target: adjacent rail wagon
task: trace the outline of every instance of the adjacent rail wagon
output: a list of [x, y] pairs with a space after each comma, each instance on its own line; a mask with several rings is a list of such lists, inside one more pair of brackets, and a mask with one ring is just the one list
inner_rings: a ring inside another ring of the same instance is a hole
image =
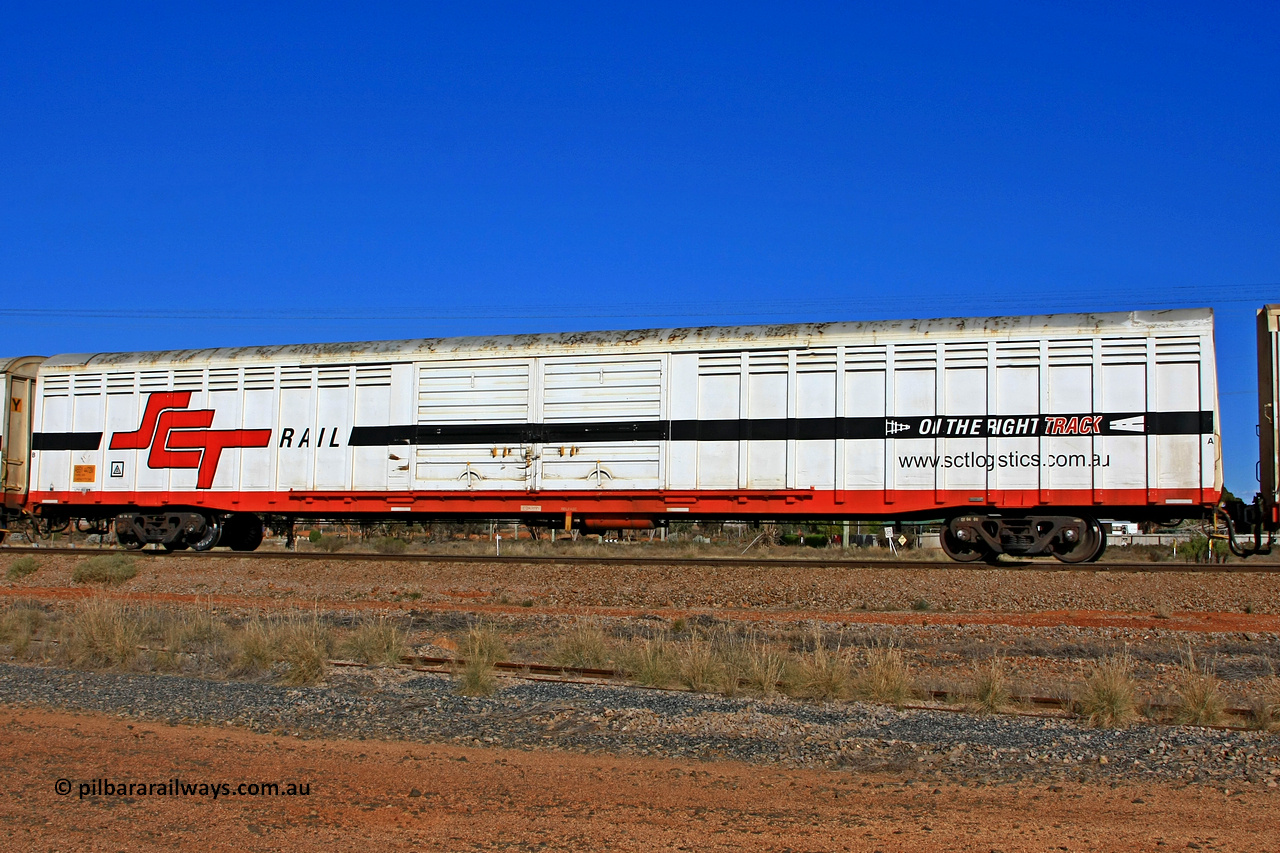
[[[254, 549], [264, 526], [308, 518], [388, 519], [517, 518], [531, 525], [601, 529], [663, 525], [672, 520], [940, 519], [944, 549], [958, 561], [1047, 553], [1070, 563], [1098, 558], [1105, 543], [1099, 519], [1156, 520], [1208, 515], [1220, 503], [1222, 483], [1212, 312], [1196, 310], [632, 331], [62, 356], [13, 363], [6, 384], [39, 363], [32, 399], [13, 397], [5, 448], [5, 503], [11, 522], [22, 515], [44, 529], [72, 523], [114, 533], [127, 546]], [[21, 405], [29, 410], [29, 427], [13, 427]], [[1260, 322], [1275, 335], [1275, 311]]]

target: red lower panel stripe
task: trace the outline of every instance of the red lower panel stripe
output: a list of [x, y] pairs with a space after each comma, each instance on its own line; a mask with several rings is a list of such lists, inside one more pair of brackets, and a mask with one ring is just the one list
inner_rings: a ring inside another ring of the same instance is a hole
[[28, 498], [28, 509], [48, 513], [66, 507], [85, 514], [121, 508], [203, 507], [212, 511], [309, 516], [421, 514], [425, 515], [526, 516], [575, 514], [592, 515], [657, 517], [680, 514], [733, 517], [897, 516], [911, 514], [949, 514], [967, 509], [1027, 510], [1038, 507], [1092, 507], [1096, 514], [1106, 516], [1110, 508], [1161, 507], [1176, 513], [1216, 505], [1221, 493], [1208, 489], [996, 490], [989, 491], [879, 490], [694, 491], [472, 492], [32, 492]]

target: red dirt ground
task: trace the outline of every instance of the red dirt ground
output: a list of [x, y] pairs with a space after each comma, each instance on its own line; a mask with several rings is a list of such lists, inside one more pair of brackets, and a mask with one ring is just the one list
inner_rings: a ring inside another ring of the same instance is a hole
[[[906, 783], [891, 776], [834, 771], [786, 771], [756, 766], [413, 744], [298, 739], [227, 728], [171, 726], [132, 722], [109, 716], [2, 708], [0, 722], [7, 736], [0, 742], [0, 825], [10, 850], [150, 851], [175, 849], [209, 851], [419, 850], [980, 851], [1186, 850], [1269, 851], [1280, 849], [1280, 798], [1268, 791], [1237, 792], [1162, 784], [1123, 784], [1117, 787], [1003, 785], [979, 787]], [[79, 783], [102, 778], [119, 781], [309, 782], [309, 797], [79, 796]], [[55, 793], [58, 779], [71, 780], [71, 794]]]
[[[474, 594], [457, 603], [436, 601], [427, 605], [409, 601], [343, 601], [343, 609], [385, 612], [424, 609], [484, 614], [590, 616], [624, 618], [650, 614], [672, 619], [703, 613], [714, 614], [717, 618], [747, 621], [796, 621], [817, 619], [834, 624], [927, 625], [984, 625], [1029, 628], [1068, 627], [1220, 633], [1225, 632], [1280, 632], [1280, 615], [1212, 612], [1175, 612], [1163, 619], [1151, 615], [1090, 610], [1057, 610], [1026, 613], [975, 612], [945, 613], [797, 610], [737, 608], [680, 608], [660, 607], [638, 608], [595, 606], [532, 606], [486, 604], [473, 600], [485, 594]], [[0, 587], [0, 597], [54, 601], [68, 601], [97, 596], [160, 604], [212, 605], [262, 609], [310, 608], [317, 602], [313, 599], [167, 593], [117, 592], [83, 587]]]

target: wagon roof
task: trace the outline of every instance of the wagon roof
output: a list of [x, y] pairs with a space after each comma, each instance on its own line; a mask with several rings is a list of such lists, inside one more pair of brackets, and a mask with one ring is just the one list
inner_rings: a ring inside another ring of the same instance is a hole
[[975, 338], [1020, 339], [1106, 334], [1126, 336], [1184, 332], [1197, 335], [1212, 328], [1212, 308], [1174, 310], [1063, 314], [978, 318], [915, 319], [745, 326], [708, 326], [681, 328], [478, 336], [384, 341], [252, 346], [182, 350], [57, 355], [46, 360], [42, 369], [76, 370], [85, 368], [124, 369], [212, 363], [252, 363], [286, 361], [300, 363], [405, 360], [443, 356], [478, 357], [521, 355], [570, 355], [586, 351], [651, 352], [733, 349], [746, 345], [788, 347], [807, 347], [882, 343], [901, 340]]

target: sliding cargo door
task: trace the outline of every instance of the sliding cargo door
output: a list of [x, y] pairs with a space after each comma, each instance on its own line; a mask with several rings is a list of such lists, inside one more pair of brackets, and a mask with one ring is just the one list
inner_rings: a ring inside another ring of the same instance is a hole
[[452, 362], [447, 365], [424, 364], [418, 368], [416, 446], [413, 473], [413, 487], [418, 490], [527, 490], [535, 487], [534, 448], [528, 440], [534, 400], [531, 391], [532, 360]]
[[542, 383], [541, 444], [533, 456], [540, 465], [538, 487], [556, 490], [585, 489], [661, 489], [662, 453], [662, 398], [664, 357], [622, 359], [599, 357], [579, 357], [571, 359], [548, 359], [541, 362]]

